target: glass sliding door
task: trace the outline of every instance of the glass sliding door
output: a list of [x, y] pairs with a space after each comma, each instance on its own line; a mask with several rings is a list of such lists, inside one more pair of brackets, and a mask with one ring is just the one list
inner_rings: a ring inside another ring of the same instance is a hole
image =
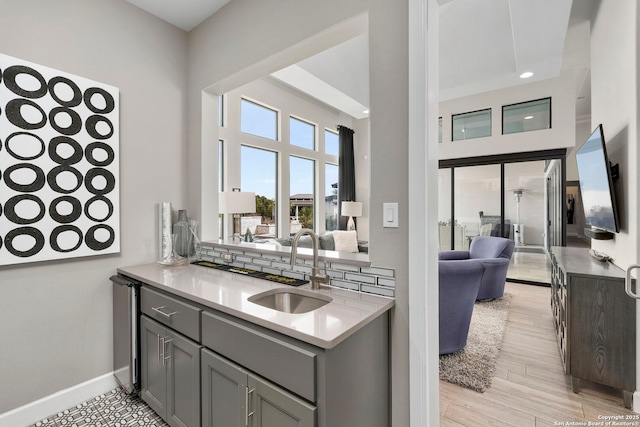
[[441, 168], [438, 172], [438, 211], [439, 233], [439, 250], [442, 251], [451, 249], [451, 224], [453, 220], [451, 207], [452, 203], [452, 168]]
[[504, 165], [505, 183], [504, 187], [505, 211], [505, 219], [511, 223], [511, 234], [516, 246], [544, 247], [545, 225], [545, 161], [540, 161], [509, 163]]
[[501, 166], [497, 164], [489, 165], [458, 167], [454, 169], [454, 216], [453, 249], [468, 249], [471, 239], [478, 235], [503, 235], [501, 220]]

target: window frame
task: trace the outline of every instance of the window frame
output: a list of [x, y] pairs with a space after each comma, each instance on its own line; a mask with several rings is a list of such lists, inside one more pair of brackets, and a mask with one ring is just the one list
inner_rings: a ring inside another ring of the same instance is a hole
[[[551, 96], [525, 101], [504, 105], [502, 105], [501, 110], [501, 128], [502, 135], [512, 135], [514, 134], [540, 130], [552, 129], [552, 97]], [[535, 102], [548, 101], [548, 105], [549, 107], [547, 111], [548, 115], [548, 122], [549, 126], [545, 128], [539, 128], [505, 133], [505, 108], [519, 106], [526, 104], [535, 103]]]
[[[451, 115], [451, 141], [464, 141], [474, 139], [483, 138], [487, 138], [492, 136], [492, 124], [493, 116], [491, 107], [487, 107], [489, 108], [485, 108], [466, 112], [454, 114]], [[456, 117], [477, 114], [483, 112], [488, 112], [489, 125], [488, 127], [489, 131], [488, 135], [477, 136], [469, 138], [457, 139], [455, 137], [455, 123]]]
[[[240, 96], [240, 104], [239, 125], [240, 133], [251, 136], [261, 138], [265, 140], [278, 142], [281, 141], [281, 110], [262, 102], [256, 100], [252, 98], [244, 96]], [[266, 110], [272, 111], [275, 115], [275, 137], [273, 138], [268, 137], [244, 131], [242, 127], [243, 117], [242, 108], [243, 102], [246, 102], [262, 108]]]

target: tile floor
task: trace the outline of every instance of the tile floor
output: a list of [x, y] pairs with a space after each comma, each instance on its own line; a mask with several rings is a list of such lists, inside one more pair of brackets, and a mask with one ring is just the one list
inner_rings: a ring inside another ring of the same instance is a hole
[[514, 251], [507, 275], [508, 280], [511, 279], [544, 284], [550, 284], [551, 274], [551, 263], [548, 256], [544, 252], [544, 248], [530, 248], [526, 247], [527, 251]]
[[168, 427], [153, 410], [146, 405], [138, 396], [129, 396], [120, 389], [114, 389], [108, 393], [98, 396], [59, 413], [50, 416], [28, 427]]

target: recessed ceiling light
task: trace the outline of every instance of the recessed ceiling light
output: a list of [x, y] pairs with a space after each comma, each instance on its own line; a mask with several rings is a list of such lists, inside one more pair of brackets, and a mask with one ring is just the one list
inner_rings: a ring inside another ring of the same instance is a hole
[[361, 112], [364, 114], [369, 114], [370, 111], [367, 109], [366, 109]]
[[525, 115], [524, 120], [529, 120], [534, 118], [534, 116], [532, 115], [528, 115], [530, 116], [526, 116]]
[[522, 79], [526, 79], [532, 77], [534, 73], [532, 72], [525, 72], [520, 75], [521, 80]]

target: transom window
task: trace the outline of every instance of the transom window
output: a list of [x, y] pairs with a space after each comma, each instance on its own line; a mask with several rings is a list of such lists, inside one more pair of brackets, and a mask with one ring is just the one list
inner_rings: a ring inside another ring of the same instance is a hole
[[455, 141], [472, 139], [491, 136], [491, 109], [483, 110], [453, 115], [452, 118], [452, 140]]
[[241, 130], [242, 132], [269, 139], [274, 140], [278, 140], [278, 111], [245, 99], [241, 99]]
[[326, 128], [324, 133], [325, 139], [325, 153], [329, 155], [335, 156], [339, 156], [339, 134], [334, 131], [327, 129]]
[[503, 134], [509, 134], [551, 128], [551, 98], [545, 98], [543, 99], [502, 106], [502, 112]]
[[315, 150], [315, 143], [316, 127], [312, 124], [294, 117], [290, 117], [290, 135], [289, 140], [290, 144], [310, 150]]

